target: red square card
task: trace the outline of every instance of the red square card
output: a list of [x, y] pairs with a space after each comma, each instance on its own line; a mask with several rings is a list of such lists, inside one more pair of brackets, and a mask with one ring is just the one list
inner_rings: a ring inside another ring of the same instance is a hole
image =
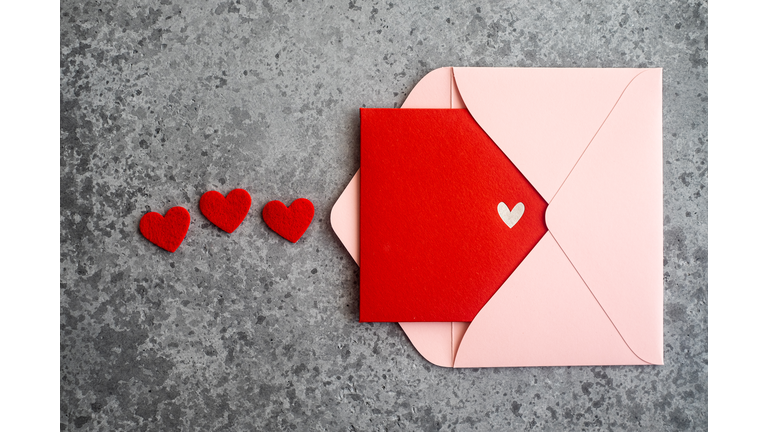
[[360, 321], [471, 321], [547, 231], [544, 219], [546, 202], [465, 109], [361, 109], [360, 234]]

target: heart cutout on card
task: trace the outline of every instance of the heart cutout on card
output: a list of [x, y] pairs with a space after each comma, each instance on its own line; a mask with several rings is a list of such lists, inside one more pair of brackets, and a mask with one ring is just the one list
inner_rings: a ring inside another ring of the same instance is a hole
[[228, 233], [234, 232], [244, 220], [250, 209], [252, 200], [250, 194], [243, 189], [234, 189], [225, 197], [220, 193], [216, 191], [208, 191], [201, 197], [199, 205], [202, 214], [215, 225]]
[[190, 224], [190, 214], [185, 208], [177, 206], [168, 210], [164, 216], [156, 212], [151, 212], [144, 215], [140, 221], [140, 232], [152, 243], [170, 252], [174, 252], [180, 245], [184, 239], [188, 231]]
[[311, 223], [314, 215], [314, 207], [310, 200], [303, 198], [299, 198], [287, 207], [281, 202], [276, 200], [268, 202], [263, 210], [262, 215], [265, 222], [270, 228], [278, 234], [291, 242], [296, 243], [305, 232]]
[[525, 208], [524, 204], [520, 202], [515, 205], [511, 211], [504, 202], [500, 202], [497, 207], [498, 214], [504, 222], [510, 229], [519, 221], [522, 216], [524, 212]]

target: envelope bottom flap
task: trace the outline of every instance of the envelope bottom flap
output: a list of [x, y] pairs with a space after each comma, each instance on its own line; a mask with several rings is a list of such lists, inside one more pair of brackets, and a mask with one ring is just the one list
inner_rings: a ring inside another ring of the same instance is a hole
[[630, 85], [547, 209], [547, 224], [554, 238], [629, 346], [642, 359], [653, 364], [661, 364], [663, 353], [663, 220], [662, 146], [661, 135], [661, 70], [648, 70], [637, 77]]
[[454, 367], [479, 367], [646, 364], [632, 353], [552, 237], [548, 232], [472, 322], [465, 334], [456, 356]]

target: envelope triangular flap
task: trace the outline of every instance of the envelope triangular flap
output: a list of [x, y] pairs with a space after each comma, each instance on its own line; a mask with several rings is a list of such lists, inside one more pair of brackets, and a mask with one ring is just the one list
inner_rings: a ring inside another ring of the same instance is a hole
[[360, 247], [360, 237], [359, 233], [360, 219], [360, 172], [358, 170], [348, 184], [331, 210], [330, 222], [333, 229], [336, 234], [350, 254], [354, 261], [359, 265]]
[[632, 353], [552, 237], [548, 232], [471, 323], [462, 340], [453, 367], [493, 367], [646, 364]]
[[661, 69], [652, 69], [642, 73], [633, 80], [549, 206], [546, 215], [547, 225], [551, 233], [632, 350], [642, 359], [653, 364], [663, 364], [663, 193]]
[[560, 68], [469, 68], [455, 67], [453, 72], [461, 97], [474, 118], [537, 190], [547, 202], [551, 200], [631, 80], [643, 70], [639, 69], [582, 69]]

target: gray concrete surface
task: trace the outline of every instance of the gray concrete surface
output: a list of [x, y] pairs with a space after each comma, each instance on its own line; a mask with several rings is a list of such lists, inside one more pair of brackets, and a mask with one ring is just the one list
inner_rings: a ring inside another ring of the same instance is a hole
[[[132, 2], [61, 1], [61, 430], [172, 430], [423, 431], [707, 430], [707, 3], [694, 1], [530, 2], [467, 1], [451, 6], [436, 1], [390, 2], [275, 0], [214, 2], [168, 0]], [[416, 82], [435, 67], [472, 66], [664, 67], [665, 245], [665, 365], [661, 367], [568, 367], [452, 370], [433, 366], [421, 358], [396, 324], [358, 324], [358, 269], [329, 227], [330, 208], [358, 167], [358, 107], [398, 107]], [[255, 205], [241, 227], [231, 236], [208, 223], [196, 207], [201, 194], [212, 189], [227, 191], [238, 186], [251, 191]], [[316, 204], [316, 219], [300, 242], [292, 245], [266, 229], [259, 212], [272, 198], [286, 201], [306, 196]], [[168, 254], [146, 241], [138, 232], [139, 219], [148, 210], [163, 212], [178, 204], [192, 211], [192, 227], [177, 253]]]

